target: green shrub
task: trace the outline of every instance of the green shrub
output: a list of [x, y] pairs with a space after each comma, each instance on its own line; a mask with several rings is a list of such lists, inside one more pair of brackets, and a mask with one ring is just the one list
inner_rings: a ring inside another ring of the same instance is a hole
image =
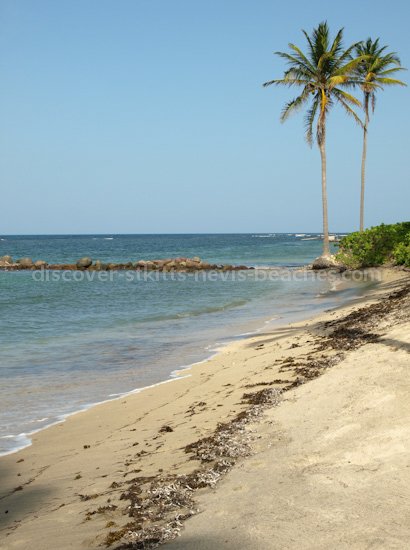
[[340, 243], [337, 258], [347, 266], [353, 268], [378, 266], [386, 263], [393, 262], [402, 265], [407, 265], [409, 244], [408, 237], [410, 234], [410, 222], [404, 222], [402, 223], [387, 225], [383, 224], [379, 226], [373, 227], [362, 232], [355, 232], [343, 238]]
[[410, 268], [410, 231], [405, 237], [404, 241], [398, 244], [395, 248], [393, 252], [394, 261], [398, 265], [403, 265]]

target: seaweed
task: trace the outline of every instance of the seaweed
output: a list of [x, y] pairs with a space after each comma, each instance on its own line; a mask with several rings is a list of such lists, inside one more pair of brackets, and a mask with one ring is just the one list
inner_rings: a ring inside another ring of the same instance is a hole
[[116, 531], [110, 531], [105, 540], [105, 544], [109, 546], [121, 541], [118, 550], [154, 548], [176, 537], [182, 527], [182, 522], [198, 512], [194, 497], [196, 491], [206, 488], [213, 488], [218, 482], [234, 465], [240, 458], [248, 456], [252, 451], [251, 445], [252, 435], [246, 428], [249, 423], [257, 421], [268, 407], [276, 406], [280, 402], [281, 390], [267, 388], [256, 392], [243, 394], [242, 402], [249, 406], [228, 422], [220, 423], [213, 434], [188, 445], [183, 450], [201, 464], [189, 474], [173, 474], [162, 476], [141, 476], [130, 480], [128, 490], [121, 495], [120, 499], [129, 501], [128, 514], [134, 522]]

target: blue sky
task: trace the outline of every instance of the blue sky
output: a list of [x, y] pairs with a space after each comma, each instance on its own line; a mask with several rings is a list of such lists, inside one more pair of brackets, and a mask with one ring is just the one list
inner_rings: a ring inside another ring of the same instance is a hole
[[[285, 65], [272, 52], [286, 49], [289, 41], [305, 45], [300, 29], [309, 30], [326, 18], [334, 32], [344, 25], [346, 44], [371, 36], [378, 37], [400, 54], [404, 66], [410, 66], [410, 43], [408, 39], [409, 4], [407, 0], [326, 2], [297, 0], [291, 3], [260, 0], [80, 0], [0, 0], [0, 161], [1, 195], [0, 234], [87, 233], [277, 232], [321, 231], [320, 160], [318, 151], [305, 144], [302, 113], [281, 126], [278, 120], [283, 103], [293, 95], [292, 90], [261, 87], [263, 81], [280, 76]], [[369, 132], [367, 225], [410, 219], [409, 152], [409, 88], [382, 91]], [[357, 229], [360, 179], [361, 131], [336, 108], [331, 115], [328, 132], [328, 163], [330, 230], [342, 232]]]

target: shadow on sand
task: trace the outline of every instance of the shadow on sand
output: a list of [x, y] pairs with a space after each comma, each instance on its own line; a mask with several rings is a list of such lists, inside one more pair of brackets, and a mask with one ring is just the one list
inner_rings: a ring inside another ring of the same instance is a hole
[[[19, 453], [0, 458], [0, 530], [9, 528], [13, 529], [17, 528], [19, 523], [29, 514], [35, 514], [40, 502], [47, 498], [49, 498], [52, 492], [52, 488], [44, 485], [36, 479], [36, 473], [31, 478], [23, 474], [24, 462], [20, 464]], [[11, 462], [13, 456], [15, 463]], [[0, 538], [4, 538], [3, 534]]]

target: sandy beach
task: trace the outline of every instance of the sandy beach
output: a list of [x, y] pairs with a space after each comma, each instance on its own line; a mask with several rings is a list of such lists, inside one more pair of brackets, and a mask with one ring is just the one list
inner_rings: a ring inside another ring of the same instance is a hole
[[385, 269], [384, 279], [374, 291], [342, 308], [228, 345], [217, 355], [180, 373], [180, 378], [94, 407], [34, 435], [32, 446], [0, 459], [0, 549], [89, 549], [107, 547], [150, 548], [165, 540], [174, 549], [257, 548], [408, 548], [409, 526], [410, 377], [409, 272]]

